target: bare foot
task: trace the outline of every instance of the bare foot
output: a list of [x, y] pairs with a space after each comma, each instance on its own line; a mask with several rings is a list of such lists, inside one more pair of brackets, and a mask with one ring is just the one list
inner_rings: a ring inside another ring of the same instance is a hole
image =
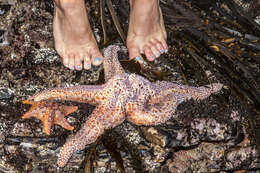
[[63, 63], [65, 66], [73, 70], [80, 70], [84, 67], [86, 69], [91, 69], [91, 64], [96, 66], [101, 64], [103, 59], [102, 55], [99, 50], [95, 39], [89, 24], [87, 13], [84, 0], [54, 0], [55, 6], [55, 10], [53, 26], [53, 31], [55, 44], [55, 48], [59, 55], [62, 57]]
[[130, 19], [127, 41], [127, 46], [129, 51], [129, 55], [130, 59], [142, 56], [139, 54], [144, 53], [148, 60], [152, 61], [163, 53], [168, 52], [168, 47], [166, 43], [166, 33], [165, 29], [162, 15], [158, 0], [130, 0], [130, 8], [131, 6]]

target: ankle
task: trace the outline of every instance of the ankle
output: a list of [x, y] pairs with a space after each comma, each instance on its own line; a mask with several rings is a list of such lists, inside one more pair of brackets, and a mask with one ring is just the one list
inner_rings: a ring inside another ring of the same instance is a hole
[[68, 12], [76, 10], [81, 8], [85, 6], [85, 1], [83, 0], [53, 0], [56, 7], [63, 12]]
[[140, 4], [143, 5], [149, 5], [158, 4], [159, 2], [159, 0], [129, 0], [130, 2], [130, 7], [133, 8], [133, 5], [137, 4], [140, 5]]
[[135, 21], [135, 24], [142, 26], [144, 22], [152, 20], [156, 20], [155, 21], [159, 20], [159, 7], [158, 0], [132, 0], [132, 3], [130, 15], [131, 15], [130, 18], [132, 17], [132, 20]]

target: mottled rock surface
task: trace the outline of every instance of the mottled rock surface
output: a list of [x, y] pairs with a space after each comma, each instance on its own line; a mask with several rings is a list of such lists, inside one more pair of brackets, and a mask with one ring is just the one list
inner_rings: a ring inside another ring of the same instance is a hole
[[[25, 0], [5, 0], [0, 2], [0, 172], [11, 172], [18, 173], [27, 172], [36, 173], [93, 172], [97, 173], [114, 172], [138, 173], [147, 172], [155, 173], [162, 172], [257, 172], [260, 168], [260, 158], [256, 143], [257, 139], [251, 125], [259, 122], [259, 116], [252, 105], [258, 105], [255, 95], [251, 94], [248, 102], [247, 97], [243, 98], [236, 87], [226, 75], [225, 70], [230, 70], [229, 66], [219, 65], [220, 61], [225, 65], [231, 64], [228, 60], [233, 59], [211, 49], [211, 43], [220, 43], [241, 59], [234, 61], [232, 75], [238, 82], [242, 82], [234, 77], [237, 73], [241, 79], [249, 79], [244, 94], [253, 90], [255, 86], [259, 90], [259, 56], [258, 46], [249, 50], [250, 46], [259, 45], [259, 40], [243, 47], [236, 46], [246, 42], [220, 42], [234, 37], [225, 31], [204, 25], [214, 19], [226, 27], [259, 37], [257, 29], [252, 29], [251, 33], [246, 29], [238, 29], [240, 24], [230, 26], [229, 14], [224, 22], [220, 20], [222, 15], [228, 10], [228, 6], [222, 6], [224, 10], [220, 11], [216, 10], [209, 14], [206, 10], [198, 10], [198, 4], [187, 1], [183, 5], [186, 9], [186, 13], [179, 12], [181, 6], [171, 6], [173, 1], [161, 1], [168, 33], [169, 53], [152, 63], [143, 66], [127, 60], [127, 55], [121, 54], [122, 64], [127, 72], [139, 73], [152, 81], [163, 80], [196, 86], [204, 85], [210, 82], [219, 82], [224, 84], [224, 88], [218, 93], [201, 102], [192, 101], [186, 102], [179, 106], [175, 118], [160, 126], [140, 127], [126, 122], [119, 126], [106, 132], [96, 143], [89, 145], [83, 150], [73, 155], [66, 167], [58, 168], [56, 163], [59, 150], [64, 143], [67, 136], [77, 131], [93, 109], [91, 105], [77, 104], [80, 110], [67, 118], [75, 128], [71, 133], [57, 126], [53, 127], [51, 136], [45, 135], [40, 121], [34, 119], [26, 120], [21, 120], [21, 115], [28, 109], [28, 105], [22, 105], [21, 101], [39, 91], [48, 88], [63, 86], [90, 84], [99, 84], [104, 81], [103, 76], [102, 66], [86, 71], [77, 72], [69, 70], [63, 66], [59, 57], [53, 48], [52, 25], [53, 4], [51, 0], [41, 1]], [[88, 1], [91, 17], [90, 21], [101, 48], [107, 45], [102, 44], [102, 31], [99, 14], [99, 1]], [[121, 14], [120, 18], [123, 29], [127, 30], [127, 21], [119, 7], [129, 8], [126, 0], [113, 1], [117, 14]], [[109, 36], [108, 43], [121, 42], [114, 26], [107, 29]], [[106, 24], [111, 24], [112, 21], [107, 9], [105, 9]], [[192, 40], [190, 33], [203, 35], [201, 39]], [[199, 42], [205, 38], [204, 32], [208, 37], [208, 47]], [[212, 2], [208, 4], [203, 0], [205, 9], [213, 8]], [[192, 17], [187, 18], [189, 11], [194, 12]], [[170, 14], [176, 11], [177, 17], [173, 18]], [[199, 56], [204, 57], [203, 61], [197, 61]], [[222, 56], [223, 60], [215, 59]], [[246, 63], [240, 63], [244, 58]], [[251, 101], [255, 104], [246, 104]], [[185, 22], [179, 22], [182, 18]], [[240, 83], [242, 87], [245, 83]]]

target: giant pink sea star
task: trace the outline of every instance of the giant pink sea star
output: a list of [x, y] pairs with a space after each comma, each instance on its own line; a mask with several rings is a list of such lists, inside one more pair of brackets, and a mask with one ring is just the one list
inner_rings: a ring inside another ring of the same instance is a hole
[[118, 60], [117, 53], [119, 46], [112, 45], [105, 49], [104, 54], [104, 58], [105, 84], [92, 86], [88, 85], [80, 86], [76, 86], [65, 88], [56, 88], [43, 91], [29, 98], [24, 103], [32, 104], [31, 109], [22, 117], [25, 118], [35, 117], [43, 121], [45, 132], [49, 135], [52, 124], [58, 124], [67, 129], [71, 130], [74, 128], [69, 125], [64, 116], [76, 111], [78, 107], [58, 105], [54, 100], [67, 100], [97, 105], [82, 128], [74, 135], [68, 138], [65, 144], [61, 149], [58, 160], [58, 166], [63, 167], [74, 152], [82, 149], [88, 144], [95, 142], [98, 137], [103, 134], [104, 130], [114, 127], [122, 123], [125, 119], [137, 125], [157, 125], [165, 122], [172, 117], [175, 110], [180, 103], [191, 98], [196, 99], [203, 99], [216, 92], [222, 88], [222, 84], [216, 83], [210, 85], [199, 87], [191, 87], [164, 81], [160, 81], [153, 83], [138, 75], [125, 73]]

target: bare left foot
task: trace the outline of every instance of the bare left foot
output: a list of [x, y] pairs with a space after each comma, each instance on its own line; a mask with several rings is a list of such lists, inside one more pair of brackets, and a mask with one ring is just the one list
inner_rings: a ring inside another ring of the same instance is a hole
[[168, 52], [168, 47], [166, 42], [166, 38], [167, 34], [166, 33], [164, 24], [161, 10], [159, 6], [159, 0], [130, 0], [130, 7], [131, 7], [129, 27], [128, 31], [127, 44], [130, 59], [142, 56], [139, 54], [144, 53], [146, 57], [149, 61], [152, 61], [163, 53]]
[[88, 20], [88, 15], [86, 9], [84, 0], [54, 0], [55, 4], [55, 11], [53, 25], [53, 31], [55, 43], [55, 48], [59, 55], [62, 57], [64, 65], [72, 70], [82, 70], [83, 67], [88, 70], [90, 69], [92, 65], [97, 66], [101, 64], [103, 58], [101, 52], [100, 52]]

